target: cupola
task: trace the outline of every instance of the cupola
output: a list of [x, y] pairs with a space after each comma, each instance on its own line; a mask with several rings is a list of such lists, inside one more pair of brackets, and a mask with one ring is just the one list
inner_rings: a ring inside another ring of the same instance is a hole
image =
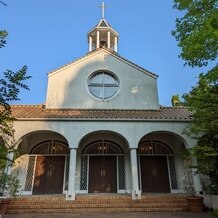
[[89, 51], [90, 52], [96, 49], [102, 48], [106, 48], [111, 50], [117, 52], [118, 43], [118, 39], [119, 35], [108, 23], [104, 17], [104, 12], [105, 8], [104, 1], [102, 3], [101, 9], [102, 7], [102, 18], [95, 28], [88, 32]]

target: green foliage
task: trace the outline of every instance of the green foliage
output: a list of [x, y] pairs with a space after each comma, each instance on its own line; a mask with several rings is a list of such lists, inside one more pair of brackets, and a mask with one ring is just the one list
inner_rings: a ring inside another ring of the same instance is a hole
[[0, 177], [0, 196], [16, 197], [18, 195], [20, 187], [20, 183], [18, 179], [17, 178], [17, 177], [11, 175], [3, 174]]
[[191, 127], [190, 131], [196, 134], [199, 133], [205, 134], [203, 133], [210, 133], [211, 138], [213, 136], [214, 140], [217, 139], [218, 135], [218, 115], [217, 111], [218, 107], [218, 67], [216, 67], [212, 71], [205, 75], [201, 74], [199, 76], [199, 80], [196, 86], [192, 88], [192, 90], [187, 94], [183, 96], [186, 102], [186, 103], [193, 112], [193, 124]]
[[197, 140], [197, 145], [188, 151], [198, 159], [198, 166], [192, 166], [199, 172], [205, 175], [209, 176], [211, 184], [210, 185], [210, 189], [214, 192], [218, 192], [218, 112], [218, 66], [217, 62], [218, 50], [218, 0], [174, 0], [174, 8], [184, 12], [184, 17], [176, 19], [176, 29], [172, 33], [178, 42], [178, 46], [182, 49], [180, 57], [184, 60], [186, 65], [193, 67], [200, 67], [215, 63], [215, 65], [204, 74], [200, 73], [197, 85], [193, 87], [189, 93], [184, 95], [185, 103], [193, 113], [193, 123], [185, 132]]
[[8, 101], [17, 100], [19, 100], [18, 96], [20, 89], [21, 88], [25, 89], [29, 89], [27, 85], [23, 84], [23, 80], [24, 81], [32, 77], [28, 76], [27, 75], [27, 66], [23, 66], [21, 69], [16, 72], [14, 72], [10, 70], [5, 71], [3, 74], [4, 74], [4, 78], [0, 79], [0, 104], [3, 105], [7, 104]]
[[172, 106], [176, 106], [179, 105], [180, 102], [179, 95], [176, 95], [172, 96], [171, 100]]
[[3, 78], [0, 79], [0, 130], [4, 135], [8, 136], [12, 136], [13, 132], [12, 123], [14, 119], [11, 115], [11, 108], [9, 104], [7, 103], [13, 100], [19, 100], [18, 96], [20, 91], [20, 88], [26, 89], [28, 90], [29, 89], [27, 85], [23, 84], [22, 82], [32, 77], [28, 76], [27, 75], [27, 67], [25, 66], [16, 72], [14, 72], [10, 70], [5, 71], [3, 74]]
[[[29, 90], [28, 86], [25, 84], [23, 82], [31, 78], [31, 77], [27, 75], [27, 66], [23, 66], [21, 69], [16, 72], [14, 72], [10, 70], [6, 70], [3, 74], [1, 79], [0, 80], [0, 134], [1, 138], [0, 145], [0, 167], [3, 167], [5, 165], [5, 161], [7, 158], [7, 152], [14, 149], [14, 140], [13, 136], [14, 134], [13, 123], [14, 119], [11, 112], [11, 108], [9, 104], [10, 101], [14, 101], [19, 100], [18, 96], [20, 92], [20, 89], [24, 89]], [[0, 31], [0, 47], [4, 47], [6, 43], [5, 39], [7, 35], [7, 31]]]
[[13, 100], [19, 100], [18, 96], [21, 88], [24, 89], [29, 89], [27, 85], [22, 82], [32, 77], [28, 76], [27, 75], [27, 67], [25, 66], [16, 72], [15, 72], [8, 70], [3, 73], [3, 78], [0, 79], [0, 129], [1, 139], [3, 139], [0, 143], [0, 167], [4, 167], [5, 160], [7, 160], [7, 155], [6, 153], [10, 150], [14, 150], [14, 132], [13, 125], [14, 117], [12, 116], [11, 109], [9, 102]]
[[215, 217], [218, 217], [218, 211], [217, 211], [210, 212], [211, 215]]
[[172, 33], [175, 37], [178, 42], [178, 46], [182, 48], [182, 53], [181, 51], [180, 57], [185, 60], [185, 64], [193, 67], [197, 66], [199, 67], [206, 66], [210, 60], [211, 61], [216, 60], [218, 51], [218, 0], [174, 0], [174, 8], [175, 8], [186, 13], [182, 18], [176, 18], [176, 29]]
[[183, 106], [186, 104], [184, 102], [180, 101], [180, 99], [179, 95], [173, 95], [171, 99], [171, 102], [173, 107], [178, 106]]
[[3, 140], [1, 140], [0, 147], [0, 174], [2, 173], [1, 170], [2, 170], [6, 167], [7, 161], [7, 157], [6, 159], [8, 151], [8, 150], [4, 144]]
[[182, 158], [183, 162], [183, 164], [185, 168], [184, 173], [185, 171], [185, 176], [187, 180], [189, 186], [186, 187], [188, 193], [192, 194], [194, 197], [195, 193], [195, 189], [192, 183], [192, 181], [191, 176], [193, 172], [192, 171], [193, 168], [195, 168], [195, 166], [193, 166], [192, 155], [190, 150], [188, 149], [183, 149], [180, 154]]
[[6, 38], [8, 34], [6, 31], [1, 31], [0, 29], [0, 48], [4, 47], [6, 43], [5, 37]]
[[185, 132], [192, 137], [197, 139], [197, 145], [190, 150], [195, 157], [196, 157], [198, 161], [198, 165], [194, 167], [201, 173], [208, 176], [210, 179], [210, 190], [213, 190], [214, 193], [218, 193], [218, 136], [218, 115], [217, 111], [218, 107], [218, 76], [217, 67], [212, 71], [205, 75], [201, 74], [199, 76], [199, 80], [198, 84], [194, 87], [192, 89], [189, 93], [184, 95], [184, 99], [189, 107], [193, 112], [193, 122], [190, 127]]
[[[13, 121], [15, 120], [12, 114], [11, 108], [9, 102], [11, 101], [15, 101], [19, 100], [20, 89], [24, 89], [29, 90], [28, 86], [24, 82], [32, 77], [27, 75], [27, 66], [23, 66], [21, 69], [16, 72], [10, 70], [6, 70], [2, 75], [0, 79], [0, 194], [4, 195], [15, 196], [19, 188], [19, 182], [16, 177], [4, 174], [3, 172], [5, 167], [9, 165], [13, 164], [13, 160], [8, 159], [8, 153], [15, 152], [15, 145], [14, 134]], [[6, 44], [6, 38], [8, 34], [6, 31], [0, 31], [0, 48], [3, 48]], [[0, 1], [5, 6], [4, 2]]]

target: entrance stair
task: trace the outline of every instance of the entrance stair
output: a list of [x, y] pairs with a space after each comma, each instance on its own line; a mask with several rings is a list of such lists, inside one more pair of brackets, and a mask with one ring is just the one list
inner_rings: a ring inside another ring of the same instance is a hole
[[182, 212], [189, 211], [187, 200], [185, 195], [177, 194], [162, 194], [164, 195], [154, 194], [142, 195], [141, 200], [132, 200], [130, 195], [120, 195], [110, 194], [106, 195], [100, 194], [94, 194], [92, 195], [77, 195], [75, 201], [66, 201], [64, 195], [56, 196], [41, 196], [19, 197], [11, 200], [7, 210], [8, 215], [9, 214], [40, 213], [64, 213], [87, 212]]

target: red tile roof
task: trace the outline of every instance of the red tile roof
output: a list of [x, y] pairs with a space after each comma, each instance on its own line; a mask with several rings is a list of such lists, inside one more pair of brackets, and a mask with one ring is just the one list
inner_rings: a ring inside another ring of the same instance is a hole
[[28, 120], [37, 119], [44, 120], [44, 119], [48, 120], [52, 120], [56, 119], [61, 120], [67, 119], [74, 120], [129, 120], [149, 120], [156, 121], [154, 120], [169, 121], [167, 120], [174, 121], [172, 120], [179, 121], [190, 121], [192, 120], [191, 116], [192, 112], [188, 111], [186, 107], [161, 107], [157, 110], [120, 110], [112, 109], [114, 110], [92, 109], [46, 109], [44, 105], [12, 105], [12, 113], [15, 118], [19, 120], [24, 120], [22, 119]]

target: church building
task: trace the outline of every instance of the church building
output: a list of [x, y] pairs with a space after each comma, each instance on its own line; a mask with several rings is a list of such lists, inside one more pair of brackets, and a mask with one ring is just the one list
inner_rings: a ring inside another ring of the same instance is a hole
[[21, 184], [21, 195], [46, 195], [61, 194], [65, 195], [67, 200], [75, 200], [76, 195], [103, 194], [126, 194], [131, 196], [133, 200], [149, 193], [186, 193], [190, 189], [189, 176], [194, 187], [197, 192], [201, 190], [199, 176], [195, 174], [188, 176], [187, 170], [181, 156], [181, 151], [195, 145], [195, 141], [184, 133], [184, 129], [192, 122], [191, 113], [184, 107], [165, 107], [159, 105], [157, 82], [158, 76], [133, 62], [119, 55], [119, 34], [108, 22], [104, 16], [104, 3], [102, 17], [95, 27], [87, 33], [88, 45], [88, 52], [82, 57], [54, 70], [48, 74], [47, 92], [45, 104], [39, 105], [12, 105], [13, 116], [17, 119], [14, 123], [15, 133], [15, 138], [19, 155], [9, 172], [18, 176]]

